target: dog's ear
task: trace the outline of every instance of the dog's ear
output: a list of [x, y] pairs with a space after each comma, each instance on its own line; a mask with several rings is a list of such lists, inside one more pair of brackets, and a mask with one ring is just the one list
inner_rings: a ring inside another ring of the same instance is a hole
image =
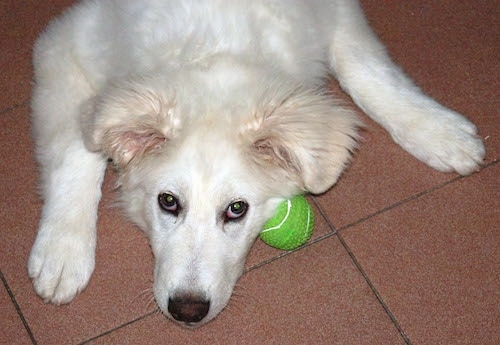
[[315, 194], [323, 193], [334, 184], [348, 163], [356, 145], [357, 129], [361, 124], [352, 111], [342, 107], [335, 103], [331, 96], [297, 87], [290, 89], [278, 98], [272, 97], [262, 106], [262, 110], [258, 111], [251, 123], [245, 126], [250, 138], [251, 158], [268, 171], [279, 170], [282, 178], [292, 179], [297, 187], [303, 191]]
[[127, 82], [113, 85], [104, 90], [100, 95], [89, 101], [82, 113], [81, 122], [84, 141], [89, 150], [102, 153], [113, 160], [114, 164], [121, 168], [151, 152], [161, 149], [175, 135], [176, 129], [173, 112], [173, 100], [164, 93], [160, 93], [158, 89], [146, 87], [143, 82]]

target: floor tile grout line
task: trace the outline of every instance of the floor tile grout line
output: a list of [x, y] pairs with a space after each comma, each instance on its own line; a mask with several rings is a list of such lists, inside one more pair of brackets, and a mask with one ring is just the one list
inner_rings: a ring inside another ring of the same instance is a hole
[[[337, 229], [337, 231], [340, 232], [366, 221], [381, 214], [391, 210], [414, 200], [419, 198], [423, 196], [434, 192], [444, 187], [460, 180], [466, 179], [475, 175], [476, 174], [465, 176], [460, 175], [453, 178], [442, 183], [425, 190], [412, 195], [406, 198], [392, 204], [370, 214], [356, 220]], [[500, 162], [500, 159], [496, 159], [482, 166], [482, 170], [486, 169]]]
[[[341, 227], [337, 228], [334, 226], [317, 201], [313, 196], [312, 198], [320, 213], [332, 231], [312, 240], [304, 245], [296, 249], [290, 251], [286, 251], [245, 269], [244, 274], [259, 268], [309, 246], [321, 241], [336, 234], [341, 231], [345, 230], [361, 223], [385, 212], [402, 205], [421, 196], [434, 191], [438, 189], [454, 182], [464, 177], [465, 176], [457, 176], [450, 180], [404, 199], [356, 220]], [[485, 168], [491, 166], [494, 161], [485, 166]]]
[[25, 100], [23, 101], [15, 104], [2, 109], [0, 109], [0, 115], [2, 115], [11, 111], [15, 109], [19, 108], [28, 104], [29, 100]]
[[[460, 175], [428, 189], [412, 195], [411, 196], [397, 202], [356, 220], [343, 226], [338, 228], [334, 226], [330, 219], [323, 210], [313, 195], [312, 199], [322, 216], [331, 230], [333, 230], [308, 242], [302, 246], [296, 249], [290, 251], [286, 251], [245, 269], [244, 274], [262, 267], [266, 265], [317, 243], [325, 239], [340, 233], [340, 232], [357, 225], [363, 222], [402, 205], [435, 191], [459, 180], [465, 179], [474, 175], [464, 176]], [[500, 159], [495, 159], [483, 166], [483, 170], [500, 162]]]
[[[457, 181], [471, 177], [470, 176], [457, 176], [445, 182], [424, 191], [420, 192], [371, 214], [367, 216], [357, 220], [338, 229], [337, 233], [337, 237], [355, 265], [360, 272], [384, 310], [391, 320], [407, 345], [412, 345], [410, 340], [393, 314], [372, 282], [353, 252], [342, 237], [341, 231], [347, 229], [363, 222], [369, 219], [386, 212], [420, 197], [431, 193]], [[500, 159], [495, 159], [484, 165], [482, 169], [486, 169], [498, 163]]]
[[7, 281], [1, 270], [0, 271], [0, 278], [5, 288], [14, 307], [23, 324], [23, 325], [29, 336], [33, 344], [37, 345], [37, 342], [29, 326], [27, 321], [24, 316], [18, 303], [17, 302], [13, 293], [9, 286]]
[[256, 264], [251, 266], [244, 270], [243, 274], [245, 274], [262, 267], [268, 264], [278, 260], [284, 257], [297, 252], [308, 247], [337, 234], [337, 231], [335, 230], [322, 235], [318, 237], [295, 249], [288, 251], [284, 251], [281, 253], [268, 259]]
[[266, 265], [282, 258], [290, 254], [295, 252], [301, 248], [303, 248], [301, 247], [297, 249], [290, 251], [285, 251], [277, 255], [249, 267], [244, 270], [243, 274], [246, 274], [252, 271], [262, 267]]
[[342, 245], [349, 256], [361, 274], [378, 301], [402, 337], [406, 344], [411, 345], [411, 341], [410, 340], [395, 317], [370, 279], [368, 275], [363, 268], [350, 248], [345, 241], [340, 233], [338, 233], [337, 236]]
[[411, 342], [395, 317], [369, 278], [367, 274], [363, 269], [361, 265], [357, 260], [355, 256], [339, 233], [335, 230], [317, 238], [303, 246], [295, 250], [285, 252], [279, 255], [264, 261], [247, 269], [244, 273], [247, 273], [255, 269], [257, 269], [281, 258], [288, 255], [310, 246], [332, 236], [336, 235], [347, 253], [356, 267], [363, 277], [363, 278], [376, 298], [407, 345], [411, 345]]
[[337, 227], [334, 226], [330, 219], [324, 211], [317, 200], [316, 197], [312, 196], [311, 198], [313, 201], [315, 205], [331, 230], [332, 230], [333, 234], [337, 233], [338, 231]]
[[[332, 231], [316, 238], [304, 245], [294, 250], [284, 252], [280, 254], [252, 266], [244, 270], [244, 274], [248, 273], [303, 249], [332, 236], [336, 235], [367, 283], [379, 302], [382, 306], [402, 337], [406, 344], [411, 345], [411, 342], [388, 307], [385, 303], [359, 262], [342, 237], [340, 232], [393, 209], [423, 196], [431, 193], [455, 182], [469, 177], [473, 175], [467, 176], [457, 176], [451, 179], [433, 187], [415, 194], [377, 211], [339, 228], [336, 228], [320, 206], [316, 199], [312, 197], [314, 203]], [[500, 162], [500, 159], [494, 159], [482, 167], [482, 171]]]
[[417, 199], [423, 196], [433, 192], [445, 186], [453, 183], [463, 178], [463, 176], [457, 176], [449, 180], [448, 180], [438, 185], [412, 195], [402, 200], [396, 202], [388, 206], [382, 208], [370, 214], [356, 220], [339, 228], [339, 232], [343, 231], [347, 229], [355, 226], [377, 216], [391, 210]]
[[[343, 227], [338, 230], [331, 222], [329, 218], [322, 209], [315, 199], [313, 197], [313, 201], [317, 207], [321, 215], [325, 220], [332, 231], [325, 234], [314, 239], [303, 246], [291, 251], [287, 251], [253, 266], [244, 271], [244, 274], [256, 269], [278, 260], [288, 255], [315, 244], [325, 239], [336, 235], [347, 253], [367, 284], [379, 303], [382, 307], [401, 336], [407, 345], [411, 345], [411, 342], [408, 337], [374, 285], [371, 281], [361, 265], [338, 231], [355, 225], [381, 213], [389, 210], [402, 204], [402, 202], [396, 204], [391, 207], [380, 210], [371, 215]], [[447, 182], [451, 183], [456, 178]]]
[[118, 330], [133, 324], [146, 318], [158, 312], [155, 310], [138, 317], [134, 319], [119, 325], [113, 328], [103, 332], [93, 337], [78, 343], [78, 345], [81, 345], [88, 344], [102, 337], [110, 334]]

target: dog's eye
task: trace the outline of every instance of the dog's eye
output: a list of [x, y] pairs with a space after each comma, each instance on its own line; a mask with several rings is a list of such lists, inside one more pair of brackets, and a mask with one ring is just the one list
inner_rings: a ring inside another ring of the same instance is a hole
[[158, 197], [158, 201], [161, 208], [166, 211], [171, 213], [176, 214], [178, 213], [179, 207], [177, 200], [172, 194], [166, 193], [160, 193]]
[[246, 202], [242, 201], [237, 201], [231, 204], [230, 204], [226, 211], [225, 215], [227, 220], [234, 220], [242, 217], [246, 212], [248, 208], [248, 206]]

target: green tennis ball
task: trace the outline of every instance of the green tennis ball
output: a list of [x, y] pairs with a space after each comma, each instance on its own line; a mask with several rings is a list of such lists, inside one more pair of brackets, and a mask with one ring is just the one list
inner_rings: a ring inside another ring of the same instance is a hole
[[273, 217], [266, 222], [262, 231], [259, 237], [268, 245], [281, 250], [292, 250], [302, 245], [308, 241], [312, 233], [314, 225], [314, 213], [311, 206], [304, 196], [299, 195], [288, 200], [284, 200], [277, 208]]

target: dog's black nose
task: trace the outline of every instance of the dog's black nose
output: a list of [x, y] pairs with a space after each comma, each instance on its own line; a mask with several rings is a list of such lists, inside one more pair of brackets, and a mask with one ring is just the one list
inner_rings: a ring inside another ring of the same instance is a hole
[[188, 323], [198, 323], [208, 314], [210, 306], [210, 302], [200, 298], [194, 297], [190, 295], [186, 295], [169, 299], [168, 307], [168, 311], [174, 319], [180, 322]]

